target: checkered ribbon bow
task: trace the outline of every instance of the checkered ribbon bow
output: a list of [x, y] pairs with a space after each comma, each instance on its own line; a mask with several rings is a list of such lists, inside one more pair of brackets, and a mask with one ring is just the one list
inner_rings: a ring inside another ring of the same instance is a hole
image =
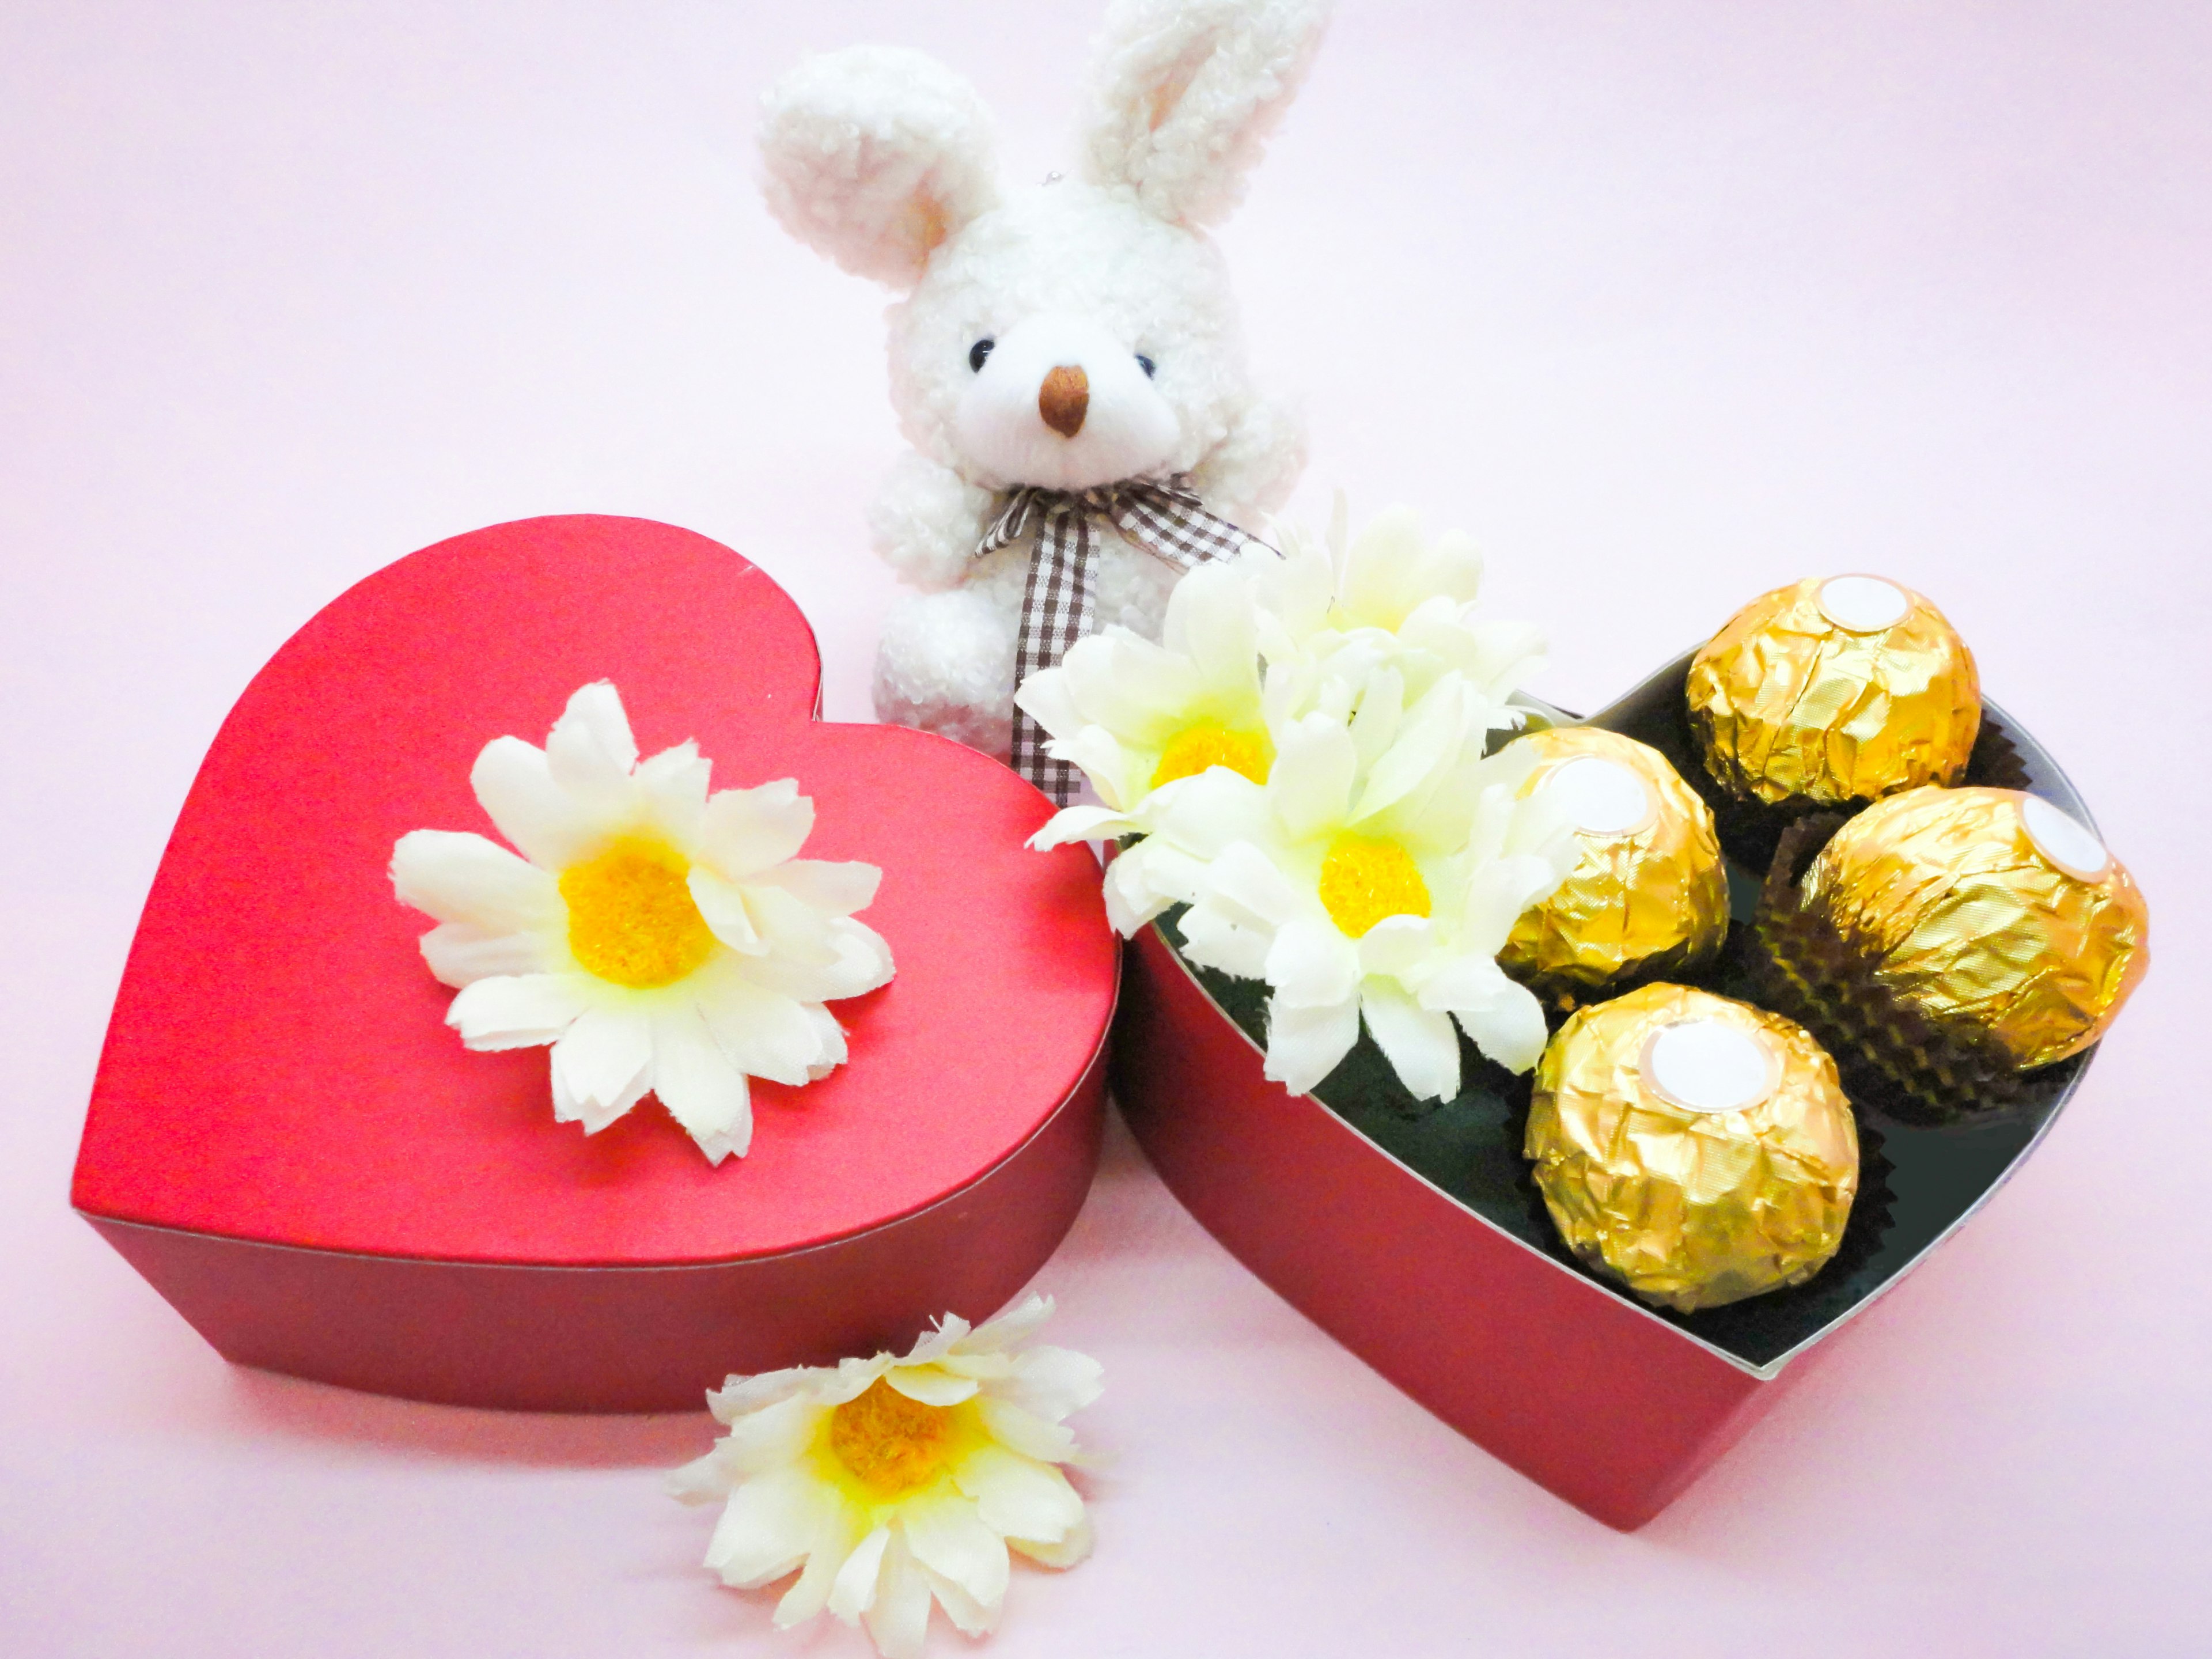
[[[1022, 538], [1036, 522], [1036, 532], [1017, 641], [1016, 688], [1032, 673], [1057, 665], [1070, 647], [1092, 630], [1091, 565], [1097, 544], [1097, 522], [1103, 519], [1129, 541], [1182, 569], [1234, 555], [1251, 538], [1234, 525], [1206, 510], [1198, 495], [1182, 475], [1165, 480], [1133, 480], [1073, 492], [1028, 486], [1012, 491], [978, 545], [977, 556], [993, 553]], [[1046, 754], [1047, 732], [1030, 715], [1017, 708], [1013, 718], [1011, 763], [1016, 770], [1063, 806], [1080, 787], [1077, 768]]]

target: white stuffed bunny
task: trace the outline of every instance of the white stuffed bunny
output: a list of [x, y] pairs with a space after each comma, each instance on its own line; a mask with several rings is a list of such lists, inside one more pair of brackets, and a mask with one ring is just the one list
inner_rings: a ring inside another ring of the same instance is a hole
[[873, 681], [878, 718], [941, 732], [1015, 763], [1063, 797], [1072, 774], [1040, 759], [1042, 735], [1012, 708], [1017, 673], [1051, 662], [1082, 628], [1117, 623], [1156, 638], [1168, 591], [1189, 560], [1234, 550], [1247, 523], [1281, 504], [1304, 459], [1299, 423], [1249, 385], [1223, 260], [1202, 229], [1233, 208], [1263, 139], [1291, 99], [1326, 24], [1328, 0], [1125, 0], [1113, 8], [1091, 70], [1078, 176], [1002, 191], [986, 108], [965, 82], [928, 57], [903, 48], [859, 47], [809, 59], [767, 94], [762, 135], [769, 204], [791, 232], [848, 269], [905, 293], [888, 311], [891, 396], [909, 442], [869, 514], [878, 550], [914, 588], [888, 617]]

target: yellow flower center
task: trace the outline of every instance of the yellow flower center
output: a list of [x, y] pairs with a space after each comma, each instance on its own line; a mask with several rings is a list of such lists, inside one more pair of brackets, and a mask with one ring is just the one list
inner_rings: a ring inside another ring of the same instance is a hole
[[1331, 918], [1347, 937], [1360, 938], [1383, 919], [1404, 914], [1424, 918], [1431, 914], [1431, 897], [1413, 858], [1397, 842], [1347, 833], [1338, 835], [1323, 859], [1319, 882], [1320, 898]]
[[945, 1463], [953, 1438], [952, 1410], [913, 1401], [879, 1378], [859, 1396], [834, 1408], [830, 1431], [830, 1449], [847, 1469], [881, 1498], [898, 1497], [929, 1481]]
[[1213, 766], [1225, 766], [1256, 783], [1266, 783], [1273, 756], [1265, 732], [1235, 732], [1218, 722], [1208, 721], [1195, 724], [1176, 733], [1164, 748], [1150, 787], [1156, 789], [1176, 780], [1195, 775]]
[[635, 836], [619, 840], [598, 856], [562, 871], [557, 884], [568, 912], [568, 945], [582, 969], [601, 979], [642, 990], [674, 982], [696, 969], [711, 953], [715, 940], [685, 884], [690, 866], [679, 854], [656, 840]]

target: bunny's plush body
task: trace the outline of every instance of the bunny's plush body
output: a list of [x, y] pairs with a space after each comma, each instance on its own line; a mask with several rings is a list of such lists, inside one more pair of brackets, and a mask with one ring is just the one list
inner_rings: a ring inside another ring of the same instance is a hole
[[[1326, 21], [1326, 0], [1127, 0], [1112, 11], [1091, 71], [1078, 173], [1022, 191], [1000, 187], [988, 113], [969, 85], [930, 58], [899, 48], [860, 47], [807, 60], [769, 93], [762, 135], [769, 203], [792, 232], [851, 270], [904, 291], [889, 312], [891, 395], [911, 450], [898, 461], [869, 516], [878, 551], [914, 589], [889, 616], [877, 663], [873, 694], [879, 718], [938, 732], [1004, 758], [1009, 750], [1018, 647], [1037, 537], [1035, 524], [990, 554], [977, 550], [1008, 501], [1024, 487], [1073, 494], [1140, 481], [1177, 481], [1213, 514], [1246, 523], [1281, 504], [1303, 460], [1298, 422], [1249, 384], [1224, 263], [1202, 230], [1232, 209], [1264, 137], [1291, 97]], [[1100, 521], [1086, 568], [1091, 617], [1154, 636], [1178, 568]]]

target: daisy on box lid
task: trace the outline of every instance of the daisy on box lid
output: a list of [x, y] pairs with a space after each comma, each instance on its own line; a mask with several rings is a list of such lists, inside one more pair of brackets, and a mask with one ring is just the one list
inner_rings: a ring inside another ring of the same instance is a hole
[[597, 1133], [653, 1091], [712, 1162], [747, 1151], [751, 1133], [749, 1077], [802, 1085], [847, 1060], [846, 1035], [823, 1004], [881, 987], [894, 971], [888, 945], [854, 915], [872, 902], [882, 873], [875, 866], [797, 859], [813, 824], [813, 805], [791, 779], [708, 794], [710, 764], [689, 741], [641, 761], [616, 688], [601, 681], [574, 692], [542, 750], [511, 736], [487, 744], [471, 772], [477, 799], [517, 852], [474, 833], [417, 830], [396, 843], [390, 872], [398, 898], [440, 921], [421, 942], [433, 975], [459, 990], [447, 1017], [469, 1048], [485, 1051], [550, 1044], [554, 1115]]

